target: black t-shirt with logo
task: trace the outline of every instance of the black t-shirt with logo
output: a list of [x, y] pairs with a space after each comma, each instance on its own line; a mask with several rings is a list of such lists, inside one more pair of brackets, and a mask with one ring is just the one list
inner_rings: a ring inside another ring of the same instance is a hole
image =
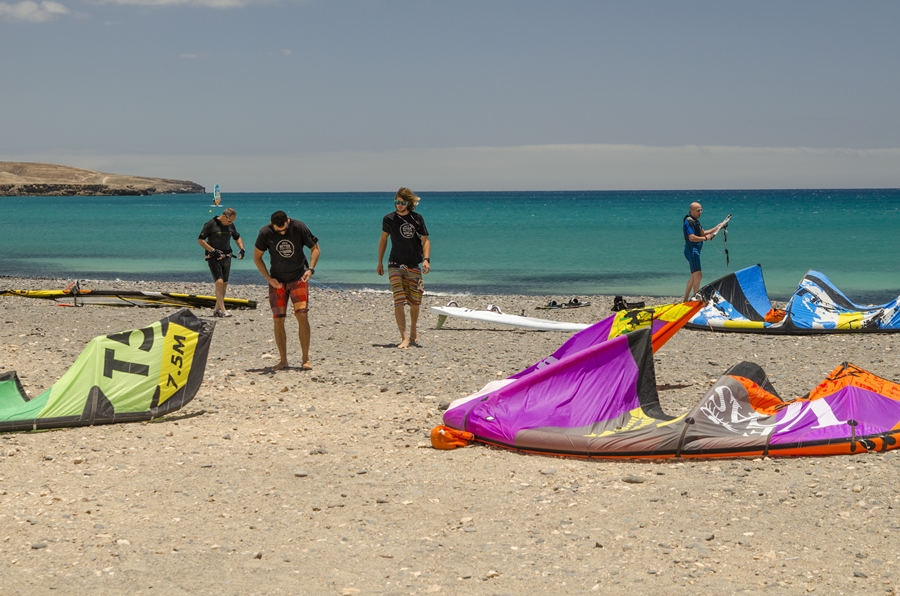
[[210, 220], [204, 225], [198, 238], [208, 241], [206, 242], [215, 249], [219, 249], [227, 253], [232, 253], [230, 241], [233, 237], [234, 241], [241, 237], [233, 224], [222, 224], [217, 216]]
[[382, 227], [383, 231], [390, 234], [391, 242], [391, 248], [388, 261], [389, 265], [405, 265], [409, 267], [418, 267], [423, 260], [424, 256], [421, 238], [429, 236], [423, 216], [415, 212], [410, 212], [402, 216], [395, 211], [384, 216]]
[[261, 251], [268, 251], [270, 258], [269, 273], [273, 278], [282, 283], [298, 281], [308, 268], [308, 262], [302, 247], [306, 246], [311, 249], [317, 244], [318, 240], [310, 231], [304, 223], [298, 220], [291, 219], [284, 235], [280, 234], [274, 230], [271, 223], [260, 229], [258, 237], [254, 246]]

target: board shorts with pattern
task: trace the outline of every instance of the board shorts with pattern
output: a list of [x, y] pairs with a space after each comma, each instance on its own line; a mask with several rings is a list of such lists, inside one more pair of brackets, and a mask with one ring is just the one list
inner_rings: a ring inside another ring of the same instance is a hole
[[421, 268], [389, 264], [388, 270], [389, 280], [391, 287], [395, 306], [409, 304], [420, 306], [424, 290], [424, 283], [422, 275]]
[[[277, 289], [269, 284], [269, 301], [272, 311], [274, 319], [282, 318], [286, 317], [288, 298], [294, 305], [294, 312], [308, 312], [308, 282], [299, 281], [282, 283], [282, 288]], [[303, 307], [298, 307], [301, 303]]]

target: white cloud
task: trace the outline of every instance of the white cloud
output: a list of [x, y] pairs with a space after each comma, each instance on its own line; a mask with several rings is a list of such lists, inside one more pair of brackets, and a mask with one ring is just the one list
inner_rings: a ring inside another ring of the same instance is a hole
[[45, 0], [39, 3], [31, 0], [27, 0], [14, 4], [9, 4], [4, 2], [0, 2], [0, 19], [12, 21], [22, 21], [39, 23], [55, 18], [61, 15], [66, 15], [71, 14], [70, 9], [60, 3], [50, 0]]
[[138, 6], [163, 7], [174, 6], [189, 6], [220, 9], [226, 9], [239, 8], [251, 5], [270, 4], [277, 2], [279, 0], [96, 0], [95, 4], [108, 4]]
[[702, 146], [659, 147], [628, 145], [536, 145], [511, 147], [470, 147], [359, 152], [315, 152], [269, 155], [112, 155], [52, 154], [0, 156], [0, 160], [49, 162], [115, 173], [186, 179], [208, 186], [215, 182], [224, 183], [233, 191], [368, 191], [405, 186], [424, 191], [451, 190], [614, 190], [747, 189], [798, 188], [900, 188], [900, 149], [869, 150]]

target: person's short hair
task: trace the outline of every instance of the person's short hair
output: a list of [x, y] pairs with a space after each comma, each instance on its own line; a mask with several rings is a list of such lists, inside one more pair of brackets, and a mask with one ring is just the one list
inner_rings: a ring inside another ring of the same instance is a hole
[[229, 218], [229, 219], [233, 219], [236, 215], [236, 213], [235, 209], [229, 207], [225, 209], [224, 208], [223, 215], [225, 216]]
[[288, 217], [284, 211], [279, 210], [275, 212], [271, 215], [270, 222], [274, 225], [279, 227], [284, 225], [288, 222]]
[[413, 191], [405, 187], [401, 187], [398, 191], [395, 197], [403, 200], [407, 202], [409, 211], [414, 211], [417, 205], [421, 198], [414, 194]]

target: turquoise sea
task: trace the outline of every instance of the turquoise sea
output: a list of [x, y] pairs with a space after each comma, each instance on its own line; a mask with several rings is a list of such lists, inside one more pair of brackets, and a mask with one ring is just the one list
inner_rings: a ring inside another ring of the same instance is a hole
[[[425, 279], [430, 292], [513, 293], [564, 297], [597, 294], [681, 296], [689, 271], [683, 255], [682, 218], [692, 200], [704, 204], [703, 224], [709, 229], [731, 212], [727, 243], [731, 264], [726, 266], [722, 235], [703, 247], [704, 283], [733, 270], [760, 263], [772, 298], [785, 299], [809, 268], [824, 273], [853, 300], [873, 303], [886, 301], [900, 295], [900, 236], [900, 190], [866, 190], [455, 192], [418, 192], [422, 198], [418, 211], [425, 217], [432, 241], [432, 271]], [[0, 275], [81, 279], [156, 280], [163, 291], [167, 280], [207, 281], [209, 276], [197, 238], [203, 223], [227, 205], [238, 211], [237, 227], [249, 248], [273, 211], [283, 208], [290, 217], [304, 221], [319, 238], [322, 254], [315, 280], [349, 289], [386, 289], [388, 280], [375, 274], [381, 217], [392, 209], [393, 193], [223, 193], [222, 207], [212, 207], [212, 195], [160, 195], [144, 197], [0, 197]], [[250, 257], [233, 265], [231, 283], [261, 283]]]

